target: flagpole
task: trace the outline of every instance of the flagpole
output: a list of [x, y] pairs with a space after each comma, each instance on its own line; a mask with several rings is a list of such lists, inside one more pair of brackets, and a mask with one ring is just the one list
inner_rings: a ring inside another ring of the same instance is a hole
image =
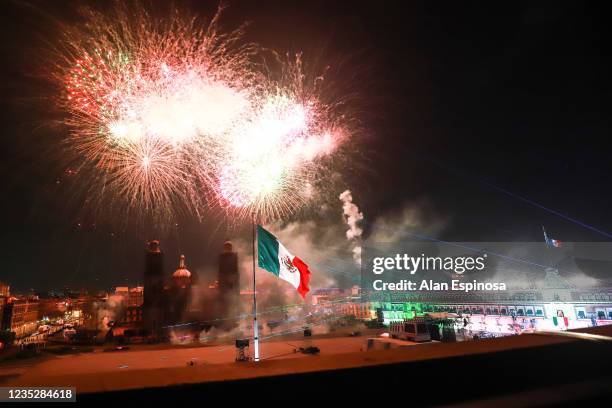
[[253, 212], [252, 223], [252, 247], [253, 277], [253, 319], [254, 341], [254, 361], [257, 362], [259, 361], [259, 344], [258, 329], [257, 312], [256, 289], [256, 251], [255, 247], [256, 243], [256, 214], [257, 213]]
[[546, 233], [545, 228], [546, 227], [542, 226], [543, 231], [546, 245], [546, 252], [545, 250], [546, 258], [546, 263], [548, 264], [548, 268], [552, 268], [552, 262], [550, 248], [549, 239]]

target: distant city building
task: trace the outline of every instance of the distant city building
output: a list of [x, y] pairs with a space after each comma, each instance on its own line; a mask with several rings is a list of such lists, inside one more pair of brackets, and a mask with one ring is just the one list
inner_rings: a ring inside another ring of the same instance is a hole
[[[223, 253], [219, 256], [219, 274], [218, 285], [199, 287], [197, 274], [193, 273], [187, 268], [185, 255], [180, 255], [178, 266], [171, 275], [164, 271], [164, 256], [159, 241], [153, 240], [148, 243], [145, 256], [144, 285], [133, 288], [123, 286], [115, 288], [114, 294], [124, 300], [118, 305], [108, 304], [107, 309], [115, 311], [112, 317], [113, 322], [110, 336], [124, 336], [126, 341], [130, 342], [131, 333], [144, 333], [153, 337], [174, 332], [190, 323], [196, 322], [202, 319], [228, 315], [234, 313], [239, 303], [239, 278], [237, 253], [233, 252], [231, 242], [225, 241]], [[213, 310], [215, 304], [221, 305], [221, 309]]]
[[120, 286], [115, 289], [114, 295], [122, 298], [123, 304], [127, 307], [138, 306], [142, 306], [144, 302], [144, 287], [140, 286], [130, 288], [127, 286]]
[[[313, 306], [318, 304], [327, 302], [338, 297], [346, 295], [342, 289], [334, 287], [330, 288], [323, 288], [317, 289], [312, 293], [311, 298], [311, 302]], [[358, 285], [355, 290], [355, 287], [351, 288], [351, 296], [354, 291], [360, 291]]]
[[7, 303], [8, 299], [8, 297], [0, 296], [0, 330], [5, 330], [4, 323], [4, 316]]
[[545, 277], [542, 287], [510, 289], [498, 292], [476, 291], [469, 293], [450, 291], [428, 291], [373, 294], [369, 296], [371, 312], [379, 317], [381, 323], [387, 324], [430, 314], [447, 314], [463, 316], [471, 331], [476, 332], [480, 331], [501, 335], [516, 334], [526, 330], [563, 330], [612, 324], [612, 287], [576, 288], [563, 279], [555, 268], [547, 268]]
[[124, 316], [120, 322], [135, 324], [133, 323], [141, 324], [143, 321], [143, 311], [142, 307], [134, 306], [128, 306], [125, 311]]
[[129, 287], [125, 286], [119, 286], [121, 287], [116, 287], [115, 290], [114, 295], [116, 296], [120, 296], [123, 298], [126, 303], [129, 296]]
[[144, 287], [140, 286], [136, 286], [138, 287], [131, 288], [129, 289], [129, 293], [127, 305], [129, 307], [133, 307], [142, 306], [144, 301]]
[[33, 297], [27, 297], [25, 298], [13, 299], [5, 305], [3, 313], [3, 328], [10, 331], [14, 332], [17, 338], [25, 336], [35, 331], [38, 326], [38, 311], [39, 303], [37, 298]]
[[48, 298], [40, 299], [39, 297], [38, 315], [39, 319], [43, 319], [45, 317], [51, 318], [56, 317], [63, 315], [66, 310], [65, 303], [63, 299], [53, 298]]
[[0, 281], [0, 330], [6, 330], [4, 323], [7, 320], [4, 316], [7, 311], [7, 304], [11, 296], [11, 290], [10, 286]]
[[110, 338], [123, 337], [123, 341], [132, 343], [135, 339], [134, 336], [138, 334], [143, 335], [148, 335], [152, 332], [144, 327], [144, 312], [142, 306], [129, 306], [124, 309], [122, 316], [119, 319], [113, 326], [110, 331], [112, 334]]
[[358, 319], [368, 320], [369, 319], [375, 318], [375, 313], [372, 313], [371, 306], [368, 302], [348, 302], [346, 303], [339, 303], [334, 309], [335, 313], [344, 315], [349, 316], [353, 316]]
[[313, 294], [312, 296], [311, 294], [311, 299], [312, 305], [316, 305], [323, 304], [326, 302], [330, 301], [330, 296], [326, 294]]
[[185, 256], [181, 254], [179, 261], [179, 265], [172, 275], [172, 281], [167, 294], [169, 298], [168, 300], [169, 310], [168, 323], [173, 324], [178, 324], [183, 323], [189, 320], [186, 312], [191, 300], [191, 281], [192, 273], [186, 268], [185, 261]]
[[[240, 280], [238, 264], [238, 257], [237, 253], [233, 251], [233, 246], [230, 240], [226, 240], [223, 245], [223, 252], [219, 255], [218, 284], [218, 300], [217, 304], [219, 309], [216, 315], [222, 317], [234, 316], [237, 312], [237, 306], [240, 293]], [[235, 323], [231, 321], [227, 321], [229, 325]]]
[[313, 295], [326, 296], [336, 296], [344, 294], [344, 292], [342, 289], [335, 287], [331, 287], [329, 288], [324, 288], [316, 289], [313, 293]]
[[164, 256], [161, 250], [159, 241], [153, 240], [148, 243], [145, 261], [144, 286], [144, 295], [143, 310], [144, 322], [147, 329], [158, 330], [165, 324], [165, 314], [166, 306], [164, 296]]
[[0, 282], [0, 297], [9, 298], [10, 294], [10, 286], [4, 283]]

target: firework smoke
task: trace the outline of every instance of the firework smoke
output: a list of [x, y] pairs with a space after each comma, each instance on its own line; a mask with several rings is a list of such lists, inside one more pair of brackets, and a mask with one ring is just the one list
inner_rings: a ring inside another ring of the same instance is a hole
[[338, 196], [343, 203], [343, 213], [346, 223], [349, 228], [346, 232], [347, 239], [352, 242], [353, 246], [352, 253], [353, 251], [353, 258], [358, 265], [361, 265], [361, 238], [363, 231], [358, 225], [364, 218], [363, 213], [359, 211], [359, 209], [357, 205], [353, 203], [352, 195], [350, 190], [346, 190]]
[[124, 305], [123, 301], [123, 297], [116, 295], [110, 295], [106, 301], [97, 309], [97, 315], [98, 329], [105, 333], [109, 330], [108, 322], [115, 321], [122, 315]]

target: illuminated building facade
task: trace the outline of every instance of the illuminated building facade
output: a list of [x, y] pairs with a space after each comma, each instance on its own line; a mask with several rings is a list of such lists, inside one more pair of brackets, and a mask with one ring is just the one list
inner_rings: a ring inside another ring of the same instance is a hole
[[1, 296], [0, 297], [0, 330], [5, 330], [4, 325], [4, 316], [7, 303], [7, 297]]
[[121, 287], [116, 287], [115, 290], [114, 294], [115, 296], [119, 296], [127, 300], [127, 299], [129, 295], [129, 287], [125, 286], [119, 286]]
[[7, 305], [10, 295], [10, 289], [9, 285], [0, 282], [0, 330], [6, 330], [4, 325], [6, 309]]
[[31, 297], [33, 298], [25, 298], [15, 299], [11, 302], [7, 302], [4, 309], [3, 328], [10, 331], [14, 332], [17, 338], [23, 337], [32, 333], [38, 328], [38, 305], [38, 299]]
[[372, 318], [372, 306], [367, 302], [363, 303], [353, 302], [349, 302], [345, 303], [339, 303], [335, 308], [337, 313], [349, 316], [353, 316], [358, 319], [364, 319], [364, 320]]
[[527, 330], [562, 330], [612, 324], [612, 287], [594, 288], [587, 289], [574, 287], [564, 282], [554, 271], [548, 271], [543, 288], [518, 289], [496, 292], [472, 292], [467, 294], [460, 292], [399, 292], [387, 294], [377, 294], [370, 304], [372, 315], [380, 316], [386, 326], [392, 322], [423, 316], [427, 313], [455, 314], [465, 318], [471, 330], [502, 334], [514, 334]]
[[130, 307], [135, 307], [142, 306], [144, 301], [144, 287], [140, 286], [136, 286], [138, 287], [130, 288], [129, 291], [127, 302], [127, 306]]
[[8, 298], [10, 295], [10, 286], [4, 283], [0, 282], [0, 297]]
[[122, 323], [137, 324], [143, 324], [143, 311], [142, 307], [136, 306], [128, 306], [125, 311], [123, 317], [121, 321]]
[[123, 303], [128, 307], [133, 306], [142, 306], [144, 299], [144, 287], [140, 286], [130, 288], [126, 286], [116, 287], [115, 292], [114, 291], [115, 296], [119, 296], [123, 299]]

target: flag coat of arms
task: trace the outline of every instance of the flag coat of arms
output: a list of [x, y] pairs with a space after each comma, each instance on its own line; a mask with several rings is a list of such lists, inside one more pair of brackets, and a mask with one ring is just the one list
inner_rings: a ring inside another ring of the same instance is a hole
[[308, 266], [299, 258], [291, 254], [280, 242], [273, 234], [272, 234], [259, 225], [257, 226], [258, 256], [258, 266], [270, 272], [291, 284], [297, 291], [304, 298], [309, 291], [310, 272]]

